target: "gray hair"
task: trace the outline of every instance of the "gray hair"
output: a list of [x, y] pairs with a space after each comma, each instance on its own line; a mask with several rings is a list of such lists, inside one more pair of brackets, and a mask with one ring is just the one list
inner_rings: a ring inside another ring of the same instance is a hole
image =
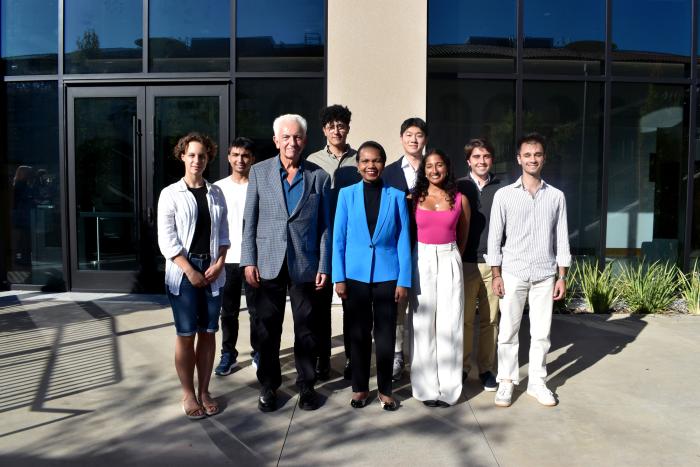
[[275, 119], [273, 123], [273, 127], [274, 135], [277, 136], [281, 130], [282, 122], [285, 121], [294, 121], [298, 123], [302, 130], [305, 137], [307, 133], [307, 121], [301, 116], [297, 114], [285, 114], [279, 116]]

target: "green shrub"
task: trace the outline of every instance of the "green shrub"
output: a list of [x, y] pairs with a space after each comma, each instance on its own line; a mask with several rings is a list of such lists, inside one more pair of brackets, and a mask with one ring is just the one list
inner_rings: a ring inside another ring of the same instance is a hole
[[622, 265], [620, 274], [615, 284], [619, 296], [623, 299], [633, 312], [642, 313], [654, 313], [667, 310], [677, 297], [676, 293], [678, 289], [680, 272], [676, 266], [668, 263], [658, 261], [649, 265], [642, 261], [636, 267], [632, 265]]
[[694, 270], [686, 275], [680, 274], [679, 276], [680, 280], [681, 292], [682, 297], [685, 301], [689, 313], [696, 314], [700, 314], [700, 271], [693, 269]]
[[586, 261], [578, 264], [575, 273], [575, 279], [576, 289], [584, 300], [588, 308], [595, 313], [608, 313], [618, 298], [619, 294], [615, 286], [615, 282], [612, 276], [612, 263], [608, 263], [603, 270], [598, 269], [597, 262]]

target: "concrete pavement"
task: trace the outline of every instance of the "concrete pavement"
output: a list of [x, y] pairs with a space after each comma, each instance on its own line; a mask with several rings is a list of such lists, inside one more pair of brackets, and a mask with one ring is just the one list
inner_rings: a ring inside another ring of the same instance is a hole
[[[700, 316], [558, 315], [554, 318], [548, 368], [550, 388], [558, 394], [560, 405], [545, 409], [525, 393], [526, 378], [516, 392], [513, 407], [504, 409], [493, 406], [493, 393], [482, 392], [477, 380], [469, 379], [459, 403], [449, 409], [429, 408], [412, 399], [408, 376], [394, 387], [402, 407], [395, 413], [382, 412], [376, 402], [360, 411], [349, 408], [351, 388], [340, 376], [343, 361], [339, 306], [333, 309], [333, 378], [317, 388], [326, 401], [315, 413], [298, 410], [293, 357], [291, 314], [287, 314], [282, 342], [283, 385], [280, 392], [282, 407], [274, 413], [262, 414], [256, 408], [258, 387], [248, 354], [248, 314], [241, 313], [240, 369], [230, 376], [213, 378], [212, 392], [224, 407], [221, 414], [198, 422], [185, 419], [179, 406], [180, 391], [173, 365], [174, 330], [167, 300], [162, 296], [25, 292], [0, 292], [0, 465], [194, 465], [336, 465], [603, 466], [700, 465], [700, 404], [696, 395], [700, 380], [698, 357]], [[527, 374], [527, 344], [521, 347], [521, 373]], [[520, 340], [527, 343], [526, 321]]]

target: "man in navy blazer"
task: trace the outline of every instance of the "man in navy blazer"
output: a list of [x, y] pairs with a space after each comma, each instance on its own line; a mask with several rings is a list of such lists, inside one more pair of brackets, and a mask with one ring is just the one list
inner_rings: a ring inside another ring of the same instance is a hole
[[[387, 166], [382, 174], [383, 181], [388, 185], [401, 190], [408, 196], [415, 184], [416, 174], [421, 161], [428, 137], [428, 128], [426, 123], [422, 118], [414, 117], [405, 120], [400, 127], [401, 144], [405, 153], [398, 160]], [[393, 378], [396, 382], [401, 378], [404, 367], [404, 355], [403, 350], [406, 309], [405, 302], [398, 310], [396, 332], [396, 338], [393, 368]], [[411, 216], [414, 211], [409, 209]]]
[[273, 124], [274, 134], [273, 141], [280, 152], [277, 156], [254, 165], [250, 171], [244, 216], [244, 224], [240, 266], [244, 268], [247, 283], [259, 289], [256, 300], [256, 327], [260, 357], [257, 376], [262, 387], [258, 403], [259, 409], [264, 412], [276, 410], [276, 391], [282, 383], [279, 353], [287, 290], [289, 292], [294, 322], [295, 338], [294, 347], [300, 410], [313, 410], [318, 409], [318, 398], [314, 389], [316, 349], [315, 326], [312, 305], [313, 291], [322, 289], [329, 280], [331, 252], [329, 225], [330, 176], [318, 166], [300, 158], [306, 142], [307, 121], [299, 115], [289, 114], [278, 117]]

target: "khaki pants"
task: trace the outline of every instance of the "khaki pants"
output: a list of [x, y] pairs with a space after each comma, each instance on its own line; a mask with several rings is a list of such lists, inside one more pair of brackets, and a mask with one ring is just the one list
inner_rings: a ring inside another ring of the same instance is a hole
[[463, 366], [466, 371], [470, 370], [474, 339], [474, 324], [478, 299], [479, 323], [478, 347], [476, 357], [479, 374], [488, 371], [493, 372], [498, 332], [498, 312], [499, 298], [492, 292], [492, 278], [491, 267], [484, 263], [465, 263], [463, 264], [464, 280], [464, 331]]

